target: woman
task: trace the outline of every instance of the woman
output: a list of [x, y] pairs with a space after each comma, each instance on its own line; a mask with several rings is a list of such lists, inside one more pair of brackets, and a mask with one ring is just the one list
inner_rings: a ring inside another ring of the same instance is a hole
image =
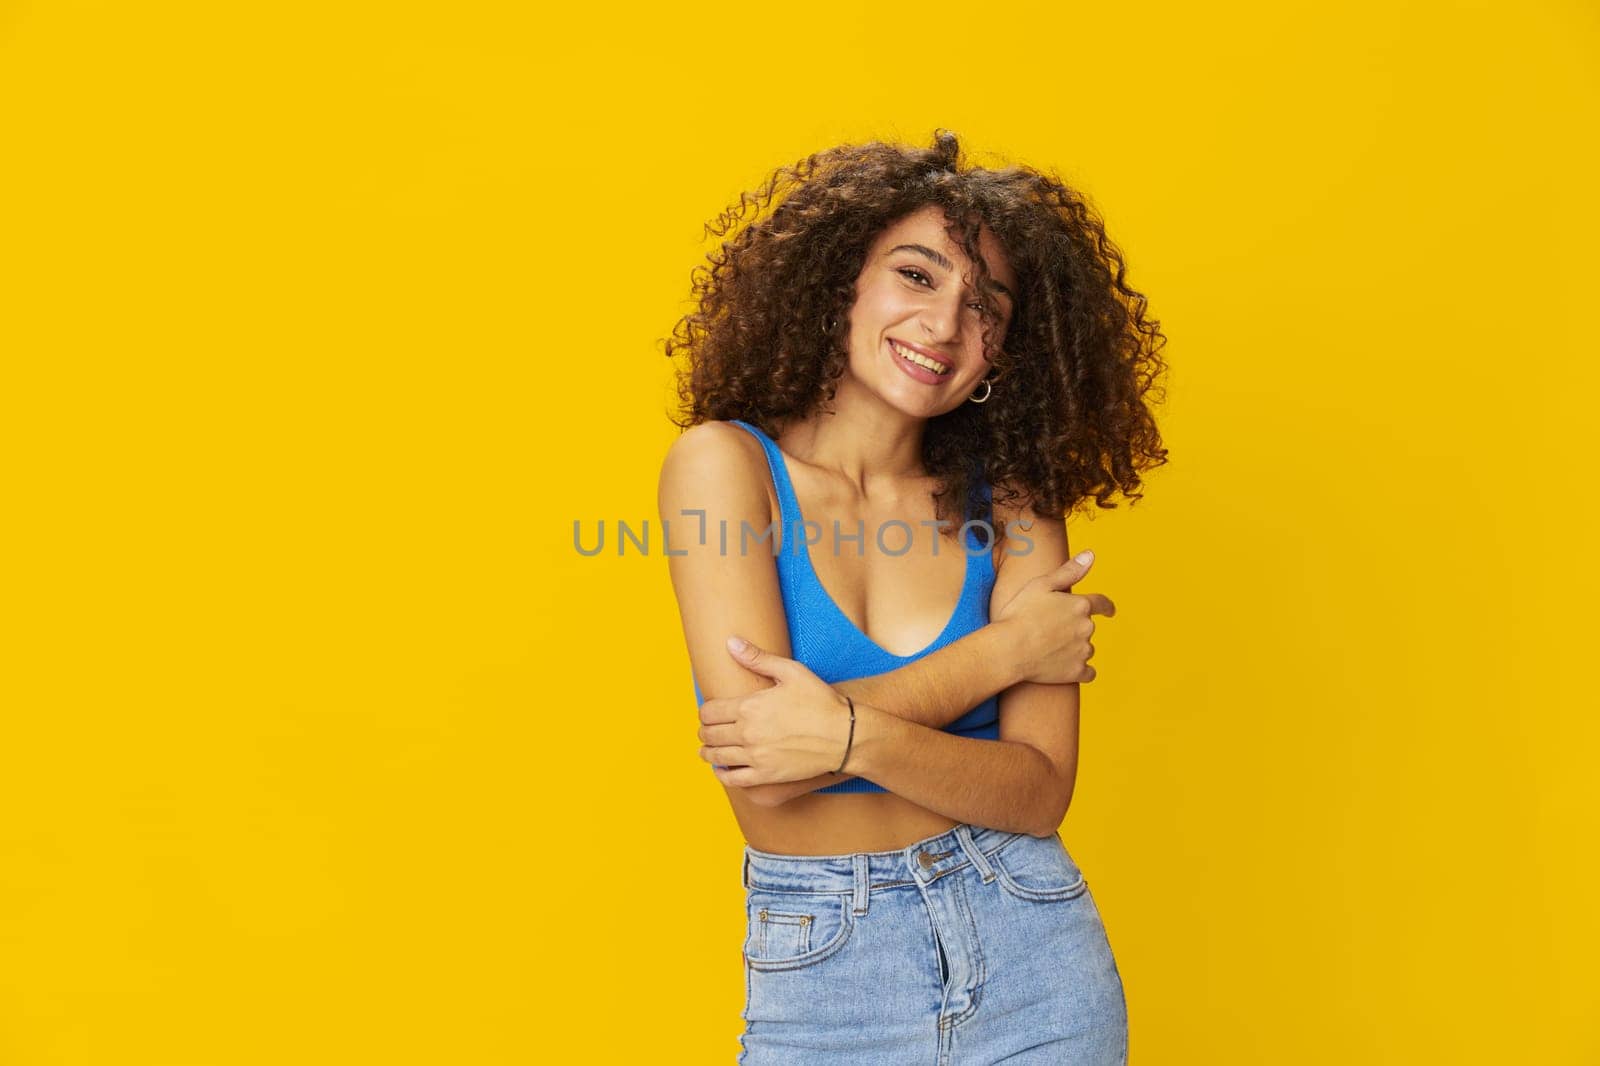
[[1126, 1008], [1119, 974], [1092, 895], [1057, 833], [1076, 782], [1079, 684], [1093, 678], [1092, 615], [1114, 612], [1105, 596], [1071, 594], [1089, 559], [1070, 560], [1063, 517], [1092, 497], [1103, 508], [1114, 491], [1138, 499], [1139, 472], [1166, 460], [1144, 397], [1163, 368], [1159, 327], [1123, 279], [1123, 261], [1081, 196], [1028, 167], [994, 171], [965, 165], [955, 136], [941, 130], [928, 150], [876, 143], [832, 148], [782, 170], [718, 221], [719, 238], [757, 211], [696, 276], [697, 309], [678, 324], [666, 354], [687, 353], [680, 384], [682, 434], [665, 457], [658, 498], [701, 713], [701, 753], [725, 788], [745, 839], [747, 998], [742, 1063], [1125, 1063]]

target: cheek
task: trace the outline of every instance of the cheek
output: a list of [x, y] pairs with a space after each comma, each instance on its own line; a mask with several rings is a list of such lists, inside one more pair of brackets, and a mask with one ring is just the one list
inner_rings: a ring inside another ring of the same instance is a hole
[[915, 310], [915, 299], [902, 288], [898, 287], [892, 282], [865, 286], [859, 289], [852, 313], [859, 310], [865, 317], [886, 320], [904, 317]]

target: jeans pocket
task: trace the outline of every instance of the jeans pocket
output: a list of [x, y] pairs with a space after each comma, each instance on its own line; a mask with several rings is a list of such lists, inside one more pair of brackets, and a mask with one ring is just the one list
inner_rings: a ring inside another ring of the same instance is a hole
[[1058, 834], [1043, 838], [1022, 834], [1000, 847], [990, 858], [1003, 888], [1012, 895], [1025, 900], [1044, 902], [1073, 899], [1087, 891], [1086, 880], [1066, 850]]
[[747, 892], [747, 933], [744, 949], [745, 959], [751, 968], [763, 971], [793, 970], [811, 966], [831, 956], [843, 946], [853, 931], [854, 923], [850, 894], [785, 892], [751, 888]]

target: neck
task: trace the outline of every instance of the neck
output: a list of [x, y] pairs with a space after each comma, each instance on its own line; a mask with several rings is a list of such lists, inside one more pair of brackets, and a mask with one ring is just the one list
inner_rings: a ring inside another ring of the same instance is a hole
[[927, 476], [921, 454], [926, 419], [908, 415], [888, 405], [857, 384], [848, 375], [841, 380], [830, 410], [816, 410], [784, 427], [780, 441], [784, 450], [809, 464], [837, 472], [866, 496], [869, 482], [881, 479], [897, 480]]

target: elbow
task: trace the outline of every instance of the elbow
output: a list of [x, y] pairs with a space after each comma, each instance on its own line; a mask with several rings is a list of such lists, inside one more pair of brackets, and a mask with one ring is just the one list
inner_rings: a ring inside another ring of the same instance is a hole
[[1057, 832], [1064, 817], [1064, 811], [1056, 810], [1047, 816], [1047, 820], [1039, 823], [1027, 831], [1029, 835], [1040, 838], [1049, 837]]
[[1044, 806], [1043, 819], [1035, 829], [1030, 831], [1030, 836], [1047, 837], [1055, 834], [1064, 820], [1069, 809], [1073, 793], [1073, 782], [1068, 782], [1064, 787], [1052, 782], [1052, 787], [1047, 790], [1047, 797]]
[[1056, 834], [1069, 809], [1076, 783], [1076, 758], [1060, 762], [1041, 749], [1036, 748], [1039, 765], [1031, 784], [1034, 792], [1030, 806], [1032, 826], [1021, 831], [1036, 837], [1046, 837]]

